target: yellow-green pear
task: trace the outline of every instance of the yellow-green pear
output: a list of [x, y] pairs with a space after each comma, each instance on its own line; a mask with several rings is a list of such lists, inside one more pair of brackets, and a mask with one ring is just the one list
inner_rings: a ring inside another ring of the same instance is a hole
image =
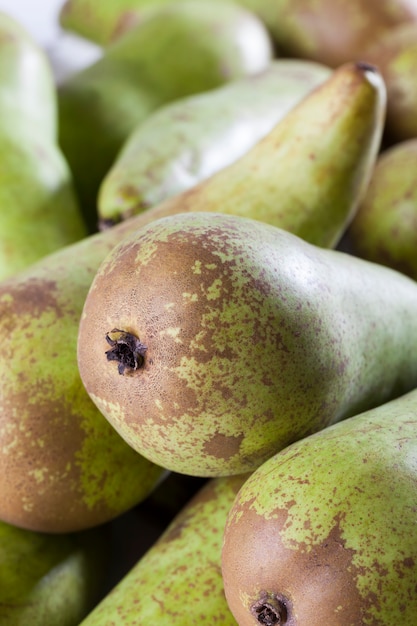
[[98, 198], [98, 210], [101, 228], [136, 214], [192, 187], [239, 158], [272, 129], [284, 115], [315, 87], [330, 77], [331, 70], [323, 65], [308, 61], [289, 59], [274, 59], [263, 72], [241, 78], [204, 93], [190, 96], [161, 107], [134, 130], [126, 141], [100, 186]]
[[109, 543], [110, 535], [107, 528], [103, 527], [80, 533], [59, 535], [35, 532], [22, 529], [0, 521], [0, 623], [4, 626], [75, 626], [93, 609], [103, 594], [108, 563]]
[[226, 597], [239, 626], [279, 625], [292, 626], [371, 626], [414, 625], [417, 611], [416, 576], [417, 548], [416, 509], [417, 487], [417, 391], [413, 389], [409, 394], [332, 426], [291, 445], [267, 461], [251, 475], [241, 488], [229, 514], [224, 537], [222, 568]]
[[52, 70], [43, 50], [16, 21], [0, 12], [0, 280], [11, 276], [52, 251], [83, 238], [88, 232], [78, 204], [69, 167], [57, 143], [56, 130], [57, 102]]
[[318, 247], [285, 230], [252, 219], [218, 213], [189, 212], [158, 219], [128, 236], [106, 256], [95, 276], [84, 304], [78, 335], [78, 363], [82, 381], [93, 402], [128, 444], [147, 459], [168, 469], [196, 476], [221, 476], [251, 471], [287, 444], [358, 412], [379, 404], [417, 386], [417, 283], [399, 272], [334, 250]]
[[238, 491], [247, 478], [246, 475], [209, 480], [183, 509], [179, 512], [159, 539], [82, 622], [82, 626], [133, 626], [139, 624], [157, 624], [161, 626], [182, 626], [207, 625], [236, 626], [236, 622], [226, 603], [221, 572], [221, 549], [226, 518]]
[[161, 478], [162, 468], [146, 461], [125, 443], [90, 399], [82, 383], [77, 364], [77, 336], [84, 302], [99, 266], [109, 252], [128, 235], [166, 213], [226, 210], [237, 215], [249, 215], [303, 234], [308, 240], [330, 246], [341, 236], [359, 198], [375, 159], [383, 123], [384, 89], [378, 73], [362, 66], [349, 65], [336, 71], [325, 85], [314, 91], [274, 128], [269, 135], [229, 168], [229, 176], [219, 171], [197, 188], [199, 193], [184, 192], [176, 202], [165, 202], [104, 231], [87, 237], [52, 254], [0, 286], [0, 324], [3, 358], [0, 362], [0, 495], [0, 518], [34, 529], [66, 531], [105, 522], [146, 498]]
[[381, 152], [377, 160], [371, 180], [364, 198], [343, 238], [343, 242], [349, 252], [368, 260], [388, 266], [405, 273], [417, 281], [417, 137], [400, 142]]
[[59, 142], [71, 168], [80, 202], [92, 231], [97, 229], [97, 195], [99, 186], [125, 141], [137, 124], [162, 105], [184, 96], [208, 90], [237, 78], [260, 71], [268, 65], [273, 55], [272, 44], [267, 30], [255, 15], [232, 2], [221, 2], [214, 12], [210, 1], [181, 0], [172, 4], [151, 9], [136, 26], [113, 43], [96, 62], [61, 82], [58, 89], [59, 117]]

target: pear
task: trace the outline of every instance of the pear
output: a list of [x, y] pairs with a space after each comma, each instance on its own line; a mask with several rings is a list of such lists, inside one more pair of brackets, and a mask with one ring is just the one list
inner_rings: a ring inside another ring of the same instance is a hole
[[213, 479], [207, 482], [176, 516], [162, 535], [112, 590], [90, 613], [82, 622], [82, 626], [103, 626], [107, 624], [130, 626], [138, 624], [157, 624], [161, 626], [179, 626], [206, 625], [237, 626], [235, 621], [226, 603], [221, 572], [221, 551], [223, 534], [227, 515], [239, 489], [247, 479], [247, 475]]
[[329, 78], [312, 90], [242, 157], [186, 191], [169, 198], [144, 213], [142, 223], [167, 215], [180, 212], [212, 210], [255, 218], [291, 231], [313, 243], [327, 247], [335, 246], [353, 217], [368, 185], [379, 150], [385, 118], [386, 95], [384, 84], [379, 73], [374, 67], [363, 64], [348, 63], [335, 70]]
[[31, 532], [0, 521], [0, 623], [5, 626], [77, 626], [102, 597], [106, 571], [109, 534], [106, 526], [81, 533], [59, 535]]
[[404, 273], [417, 281], [417, 137], [397, 143], [383, 151], [378, 157], [370, 183], [364, 198], [343, 238], [343, 242], [351, 253], [374, 262], [386, 265]]
[[0, 126], [11, 126], [16, 133], [18, 129], [25, 132], [35, 128], [46, 138], [53, 142], [56, 138], [57, 128], [57, 106], [54, 79], [49, 60], [45, 52], [23, 26], [15, 19], [3, 11], [0, 12], [0, 108], [2, 121]]
[[379, 404], [417, 386], [417, 283], [400, 273], [335, 250], [318, 247], [285, 230], [252, 219], [218, 213], [195, 212], [172, 215], [150, 223], [129, 236], [112, 249], [98, 269], [85, 301], [78, 334], [78, 364], [82, 382], [94, 403], [127, 443], [142, 456], [167, 469], [197, 476], [222, 476], [252, 471], [264, 461], [290, 443], [346, 417]]
[[160, 106], [181, 97], [211, 89], [232, 80], [265, 69], [274, 54], [268, 31], [256, 16], [234, 3], [222, 2], [215, 12], [209, 0], [196, 3], [191, 0], [180, 0], [179, 2], [147, 12], [140, 23], [106, 49], [102, 57], [88, 67], [69, 76], [58, 86], [59, 142], [71, 168], [81, 206], [92, 231], [97, 230], [97, 194], [100, 183], [115, 159], [118, 152], [134, 127]]
[[227, 600], [239, 626], [271, 625], [302, 626], [338, 626], [367, 625], [390, 626], [394, 624], [413, 626], [417, 609], [415, 566], [417, 558], [416, 511], [417, 475], [417, 391], [413, 390], [401, 397], [327, 428], [289, 446], [268, 460], [250, 476], [240, 490], [228, 516], [222, 555], [222, 571]]
[[417, 6], [408, 0], [349, 0], [299, 0], [295, 3], [291, 0], [240, 0], [240, 3], [259, 16], [268, 28], [278, 48], [283, 56], [287, 56], [310, 59], [335, 68], [346, 62], [370, 60], [364, 54], [370, 44], [400, 24], [415, 23], [417, 19]]
[[265, 70], [254, 75], [246, 76], [204, 93], [183, 98], [162, 107], [152, 114], [132, 132], [100, 186], [98, 198], [98, 211], [101, 224], [113, 223], [126, 218], [194, 186], [245, 154], [256, 142], [267, 134], [290, 109], [315, 87], [330, 77], [331, 70], [323, 65], [308, 61], [300, 61], [293, 59], [274, 59]]
[[[226, 210], [237, 215], [252, 215], [293, 230], [329, 246], [344, 230], [373, 165], [383, 122], [384, 89], [378, 73], [354, 64], [336, 71], [319, 91], [315, 90], [273, 129], [269, 135], [229, 168], [229, 176], [219, 171], [197, 188], [199, 192], [185, 191], [175, 202], [167, 201], [104, 231], [62, 248], [0, 285], [0, 324], [3, 358], [0, 362], [0, 495], [0, 519], [36, 530], [65, 532], [99, 524], [114, 518], [146, 498], [163, 477], [163, 469], [139, 456], [115, 431], [90, 399], [82, 383], [77, 364], [77, 335], [84, 302], [99, 266], [109, 252], [128, 235], [166, 213]], [[252, 203], [242, 201], [250, 191]], [[302, 188], [300, 170], [308, 187]]]
[[18, 23], [0, 12], [0, 280], [9, 277], [55, 250], [81, 239], [88, 233], [77, 201], [68, 164], [57, 144], [56, 131], [56, 95], [51, 68], [43, 52]]

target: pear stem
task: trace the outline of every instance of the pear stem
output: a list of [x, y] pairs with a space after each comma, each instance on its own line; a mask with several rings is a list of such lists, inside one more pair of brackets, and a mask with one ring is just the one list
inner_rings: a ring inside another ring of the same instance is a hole
[[105, 352], [108, 361], [118, 361], [118, 371], [122, 376], [126, 370], [134, 371], [142, 367], [144, 363], [144, 358], [147, 348], [135, 334], [115, 328], [105, 335], [106, 340], [111, 347], [111, 349]]

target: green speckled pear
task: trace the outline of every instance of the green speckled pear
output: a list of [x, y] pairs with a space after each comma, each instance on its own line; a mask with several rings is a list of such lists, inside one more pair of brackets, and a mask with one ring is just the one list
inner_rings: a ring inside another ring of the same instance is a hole
[[138, 123], [162, 105], [190, 94], [206, 91], [237, 78], [263, 70], [270, 63], [273, 53], [272, 44], [267, 30], [256, 16], [232, 2], [221, 2], [215, 12], [210, 1], [181, 0], [166, 6], [158, 7], [146, 13], [140, 23], [107, 48], [101, 58], [87, 68], [72, 75], [60, 84], [58, 90], [59, 128], [59, 142], [71, 168], [81, 206], [92, 231], [97, 229], [97, 195], [99, 186], [125, 141]]
[[315, 87], [330, 77], [331, 70], [320, 64], [292, 59], [274, 59], [265, 70], [254, 75], [244, 77], [205, 93], [182, 98], [157, 110], [132, 132], [100, 186], [98, 200], [98, 208], [100, 223], [105, 225], [125, 219], [161, 202], [193, 186], [236, 160], [244, 154], [273, 128], [284, 115]]
[[221, 570], [221, 553], [223, 534], [227, 515], [239, 489], [246, 480], [246, 475], [209, 480], [183, 509], [178, 513], [164, 533], [140, 560], [82, 622], [82, 626], [133, 626], [139, 624], [157, 624], [161, 626], [212, 626], [216, 624], [223, 626], [237, 626], [225, 600]]
[[417, 385], [417, 283], [398, 272], [334, 250], [317, 247], [282, 229], [242, 217], [215, 213], [193, 212], [164, 217], [138, 230], [114, 247], [98, 269], [85, 302], [78, 335], [78, 361], [81, 378], [91, 399], [127, 443], [146, 458], [170, 470], [198, 476], [221, 476], [251, 471], [288, 444], [357, 412], [377, 405]]
[[[229, 178], [221, 172], [215, 173], [194, 198], [191, 191], [184, 192], [180, 201], [159, 205], [106, 230], [61, 249], [0, 286], [0, 328], [3, 358], [0, 362], [0, 493], [7, 495], [0, 503], [0, 517], [36, 529], [71, 529], [104, 521], [142, 500], [160, 478], [161, 469], [150, 464], [123, 442], [90, 399], [82, 384], [77, 365], [77, 335], [84, 302], [96, 272], [108, 253], [127, 236], [166, 212], [174, 214], [184, 211], [218, 211], [224, 208], [231, 214], [256, 216], [330, 246], [343, 232], [373, 164], [378, 147], [383, 117], [384, 91], [376, 73], [351, 65], [336, 72], [319, 93], [314, 92], [297, 107], [298, 111], [284, 122], [284, 129], [272, 131], [271, 139], [253, 147], [253, 158], [246, 156], [235, 163]], [[245, 204], [238, 192], [248, 177], [252, 195]], [[300, 170], [309, 184], [309, 205], [300, 186]], [[348, 190], [350, 196], [334, 211], [339, 194]], [[47, 459], [41, 454], [42, 446], [48, 451]], [[296, 142], [291, 127], [301, 137]], [[340, 160], [340, 145], [346, 147]], [[326, 228], [322, 222], [326, 213]]]
[[417, 491], [417, 390], [374, 409], [351, 418], [293, 444], [264, 463], [243, 485], [231, 509], [225, 531], [222, 558], [222, 570], [227, 600], [239, 626], [279, 625], [284, 626], [373, 626], [414, 626], [417, 609], [416, 580], [417, 546], [416, 511]]
[[37, 260], [59, 248], [82, 238], [88, 233], [77, 202], [68, 165], [57, 144], [56, 133], [56, 95], [51, 68], [45, 54], [20, 25], [4, 13], [0, 13], [0, 280], [13, 275]]
[[75, 626], [91, 611], [102, 596], [106, 574], [109, 534], [105, 526], [81, 533], [60, 535], [39, 533], [21, 529], [0, 521], [0, 623], [4, 626]]
[[417, 137], [395, 144], [379, 155], [367, 192], [342, 240], [348, 251], [362, 258], [394, 268], [417, 280]]

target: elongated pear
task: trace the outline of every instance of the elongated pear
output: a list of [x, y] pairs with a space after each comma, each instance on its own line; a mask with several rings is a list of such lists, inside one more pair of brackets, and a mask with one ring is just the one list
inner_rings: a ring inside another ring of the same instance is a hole
[[[384, 91], [377, 73], [353, 66], [339, 70], [319, 95], [320, 108], [315, 91], [298, 107], [298, 114], [291, 118], [300, 139], [296, 142], [287, 122], [282, 120], [289, 132], [273, 131], [272, 141], [263, 143], [264, 151], [256, 144], [253, 161], [245, 156], [240, 162], [244, 174], [238, 177], [238, 161], [229, 177], [217, 172], [201, 188], [193, 205], [191, 192], [184, 192], [182, 201], [158, 205], [103, 232], [87, 237], [52, 254], [0, 286], [0, 327], [4, 357], [0, 362], [0, 478], [0, 518], [36, 529], [67, 531], [104, 522], [144, 499], [161, 477], [161, 469], [147, 462], [120, 438], [88, 396], [81, 380], [77, 365], [77, 335], [84, 302], [99, 266], [111, 249], [129, 234], [157, 219], [162, 212], [174, 214], [184, 211], [220, 211], [224, 208], [237, 215], [250, 215], [250, 205], [243, 202], [238, 188], [250, 176], [252, 196], [252, 215], [303, 233], [313, 241], [324, 241], [330, 246], [346, 227], [346, 219], [357, 199], [354, 192], [361, 188], [373, 160], [380, 134]], [[350, 181], [351, 203], [343, 202], [348, 215], [341, 216], [332, 203], [326, 205], [328, 213], [326, 230], [322, 228], [324, 200], [328, 194], [338, 201], [337, 189], [346, 191], [342, 176]], [[333, 167], [339, 158], [341, 144], [349, 155], [337, 177]], [[299, 170], [309, 181], [309, 203], [300, 190]], [[265, 190], [269, 189], [268, 206], [260, 213]], [[329, 175], [316, 163], [327, 163], [334, 175]], [[286, 157], [285, 141], [291, 154], [291, 167]], [[290, 170], [293, 174], [293, 186], [287, 186]], [[29, 338], [31, 347], [29, 370], [27, 358]], [[360, 125], [365, 113], [369, 124]], [[335, 90], [335, 82], [346, 89]], [[314, 124], [320, 122], [319, 129], [313, 132]], [[47, 460], [40, 452], [48, 449]], [[295, 219], [297, 206], [301, 217]], [[327, 112], [319, 117], [322, 106]], [[334, 98], [342, 92], [346, 98]], [[317, 228], [312, 228], [316, 214]], [[45, 483], [45, 476], [53, 477]]]
[[219, 211], [223, 213], [238, 214], [276, 225], [296, 233], [310, 242], [327, 247], [335, 246], [350, 222], [367, 188], [379, 150], [385, 117], [386, 96], [384, 84], [378, 71], [368, 65], [349, 63], [335, 70], [329, 78], [310, 92], [263, 138], [238, 160], [184, 192], [168, 199], [144, 213], [142, 223], [173, 213], [193, 211]]
[[227, 600], [239, 626], [247, 626], [284, 624], [290, 626], [338, 626], [367, 625], [390, 626], [394, 624], [413, 626], [417, 609], [415, 566], [417, 557], [416, 510], [417, 481], [417, 391], [413, 390], [404, 396], [335, 425], [291, 445], [264, 463], [243, 485], [231, 509], [225, 531], [222, 559], [222, 570]]
[[408, 275], [417, 281], [417, 137], [396, 144], [385, 150], [378, 157], [372, 177], [366, 193], [343, 239], [350, 252], [365, 259], [391, 267]]
[[270, 132], [283, 116], [315, 87], [329, 78], [332, 70], [320, 64], [292, 59], [274, 59], [264, 71], [245, 77], [204, 93], [182, 98], [159, 109], [151, 115], [132, 132], [100, 186], [98, 200], [98, 211], [101, 224], [114, 223], [138, 213], [190, 188], [241, 157], [258, 141]]
[[246, 475], [209, 480], [192, 499], [177, 515], [163, 534], [157, 541], [117, 585], [82, 622], [82, 626], [132, 626], [138, 624], [157, 624], [161, 626], [180, 626], [207, 625], [236, 626], [236, 622], [226, 603], [221, 572], [221, 553], [223, 534], [227, 515], [239, 489], [246, 480]]
[[94, 607], [102, 596], [108, 562], [109, 533], [107, 527], [97, 528], [82, 533], [58, 535], [33, 532], [0, 522], [0, 623], [4, 626], [77, 626], [80, 622]]
[[317, 247], [289, 232], [261, 222], [238, 216], [201, 212], [164, 217], [138, 230], [112, 249], [97, 271], [85, 302], [79, 328], [78, 361], [81, 378], [91, 399], [128, 444], [149, 460], [168, 469], [196, 476], [221, 476], [252, 471], [284, 446], [332, 423], [393, 398], [417, 385], [417, 282], [395, 271], [334, 250]]
[[91, 229], [97, 230], [97, 195], [99, 186], [124, 142], [137, 124], [162, 105], [181, 97], [211, 89], [232, 80], [265, 69], [274, 54], [268, 31], [256, 16], [234, 3], [221, 2], [215, 12], [209, 0], [196, 3], [191, 0], [180, 1], [148, 12], [138, 25], [106, 49], [102, 57], [85, 69], [72, 75], [60, 84], [58, 91], [60, 144], [72, 170], [79, 199]]
[[57, 144], [56, 131], [56, 95], [51, 67], [43, 51], [17, 22], [0, 12], [0, 280], [11, 276], [52, 251], [83, 238], [87, 231], [75, 194], [68, 165]]

